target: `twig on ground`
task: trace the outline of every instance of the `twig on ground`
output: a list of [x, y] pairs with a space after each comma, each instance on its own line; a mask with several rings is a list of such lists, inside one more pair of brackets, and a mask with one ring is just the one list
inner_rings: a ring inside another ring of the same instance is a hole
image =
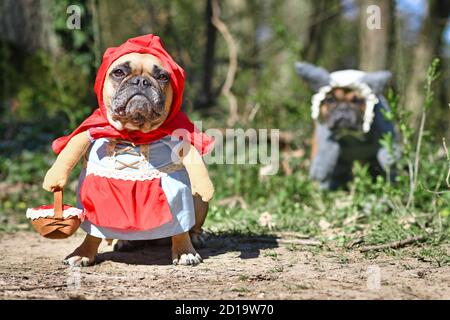
[[322, 246], [322, 242], [318, 240], [314, 239], [277, 239], [277, 243], [280, 244], [291, 244], [295, 245], [312, 246]]
[[285, 231], [286, 232], [281, 232], [277, 234], [277, 237], [282, 238], [286, 237], [290, 237], [300, 239], [309, 239], [311, 238], [307, 235], [295, 232]]
[[242, 240], [245, 242], [272, 243], [275, 242], [278, 244], [291, 244], [295, 245], [312, 246], [322, 246], [322, 242], [318, 240], [314, 239], [285, 239], [281, 238], [261, 237], [249, 237]]
[[364, 242], [364, 236], [363, 236], [356, 238], [349, 242], [346, 246], [347, 249], [350, 249], [357, 245], [358, 245]]
[[392, 242], [380, 245], [365, 246], [360, 248], [360, 252], [377, 251], [387, 249], [395, 249], [403, 247], [407, 245], [412, 244], [416, 242], [421, 242], [427, 239], [427, 237], [425, 236], [417, 236], [398, 241]]
[[30, 291], [42, 289], [49, 289], [64, 288], [68, 286], [66, 285], [55, 285], [51, 286], [43, 286], [27, 287], [9, 288], [0, 288], [0, 291]]

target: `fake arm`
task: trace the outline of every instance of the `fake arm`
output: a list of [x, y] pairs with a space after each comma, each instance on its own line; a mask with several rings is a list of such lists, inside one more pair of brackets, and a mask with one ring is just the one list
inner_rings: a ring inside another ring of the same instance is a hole
[[90, 141], [88, 137], [87, 131], [86, 131], [76, 135], [70, 140], [65, 148], [61, 152], [52, 166], [46, 174], [43, 184], [43, 188], [48, 191], [53, 191], [56, 189], [62, 189], [66, 184], [71, 171], [90, 146]]
[[340, 147], [338, 143], [331, 139], [331, 131], [324, 125], [320, 124], [316, 124], [314, 138], [315, 139], [314, 144], [313, 156], [309, 173], [311, 178], [318, 181], [323, 182], [331, 179], [331, 176], [337, 165], [340, 153]]
[[[214, 187], [211, 181], [205, 164], [201, 156], [195, 147], [190, 145], [181, 150], [180, 155], [182, 158], [182, 162], [185, 167], [189, 177], [191, 185], [192, 193], [194, 195], [198, 194], [204, 202], [208, 202], [212, 197], [214, 193]], [[186, 154], [182, 154], [184, 150], [188, 150]]]

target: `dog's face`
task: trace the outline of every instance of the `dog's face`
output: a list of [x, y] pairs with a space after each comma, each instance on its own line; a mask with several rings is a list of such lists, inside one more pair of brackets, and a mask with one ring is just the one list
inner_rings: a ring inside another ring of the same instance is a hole
[[146, 133], [156, 129], [165, 121], [170, 112], [173, 93], [168, 72], [164, 69], [160, 60], [149, 54], [130, 53], [123, 56], [118, 59], [112, 64], [108, 70], [103, 89], [103, 99], [107, 112], [108, 119], [111, 124], [119, 130], [138, 130]]
[[365, 99], [358, 91], [348, 88], [336, 88], [328, 93], [326, 97], [323, 101], [320, 107], [320, 121], [326, 125], [330, 130], [335, 132], [350, 131], [355, 131], [362, 130], [362, 128], [366, 106]]
[[[343, 137], [347, 135], [356, 136], [369, 132], [373, 119], [374, 114], [373, 109], [378, 102], [376, 97], [382, 94], [392, 75], [389, 71], [366, 72], [351, 69], [335, 71], [330, 73], [326, 69], [304, 62], [296, 62], [295, 68], [300, 77], [305, 80], [316, 93], [312, 102], [312, 117], [324, 124], [331, 130], [335, 132], [339, 130], [339, 136]], [[328, 90], [329, 87], [335, 88], [324, 99], [322, 89]], [[361, 90], [364, 94], [360, 94], [358, 90]], [[351, 87], [359, 89], [355, 90]]]

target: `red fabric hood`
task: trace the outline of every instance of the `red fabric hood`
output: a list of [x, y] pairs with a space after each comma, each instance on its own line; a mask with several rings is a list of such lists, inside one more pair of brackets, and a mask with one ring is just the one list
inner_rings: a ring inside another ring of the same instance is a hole
[[[212, 138], [202, 133], [198, 130], [181, 110], [182, 99], [184, 90], [185, 72], [172, 58], [164, 48], [159, 37], [151, 34], [129, 39], [124, 43], [118, 47], [109, 48], [105, 51], [102, 63], [98, 71], [95, 83], [94, 90], [97, 96], [99, 107], [76, 129], [69, 135], [58, 138], [53, 142], [52, 147], [55, 153], [59, 154], [64, 148], [73, 136], [89, 129], [91, 136], [95, 139], [104, 137], [109, 138], [116, 138], [134, 142], [136, 144], [146, 144], [160, 139], [167, 135], [172, 135], [175, 130], [180, 129], [184, 129], [189, 134], [183, 138], [187, 139], [203, 154], [211, 150], [214, 142]], [[122, 56], [130, 53], [137, 53], [150, 54], [158, 58], [170, 75], [170, 80], [173, 91], [173, 99], [170, 113], [164, 123], [158, 128], [148, 133], [144, 133], [139, 131], [118, 130], [111, 125], [107, 119], [107, 112], [103, 100], [103, 87], [107, 72], [112, 63]]]

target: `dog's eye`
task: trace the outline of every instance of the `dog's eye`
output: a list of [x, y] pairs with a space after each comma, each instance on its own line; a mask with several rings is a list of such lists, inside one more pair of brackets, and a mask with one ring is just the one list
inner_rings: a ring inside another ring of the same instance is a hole
[[334, 104], [338, 101], [337, 100], [334, 96], [330, 96], [325, 98], [325, 103], [328, 104]]
[[365, 100], [364, 102], [364, 99], [359, 98], [355, 97], [353, 97], [351, 101], [353, 103], [351, 104], [360, 105], [364, 104]]
[[125, 76], [125, 72], [124, 71], [120, 69], [117, 69], [112, 72], [112, 73], [115, 77], [120, 78], [124, 77]]
[[169, 79], [168, 75], [164, 74], [160, 74], [155, 78], [158, 80], [163, 82], [167, 82]]

